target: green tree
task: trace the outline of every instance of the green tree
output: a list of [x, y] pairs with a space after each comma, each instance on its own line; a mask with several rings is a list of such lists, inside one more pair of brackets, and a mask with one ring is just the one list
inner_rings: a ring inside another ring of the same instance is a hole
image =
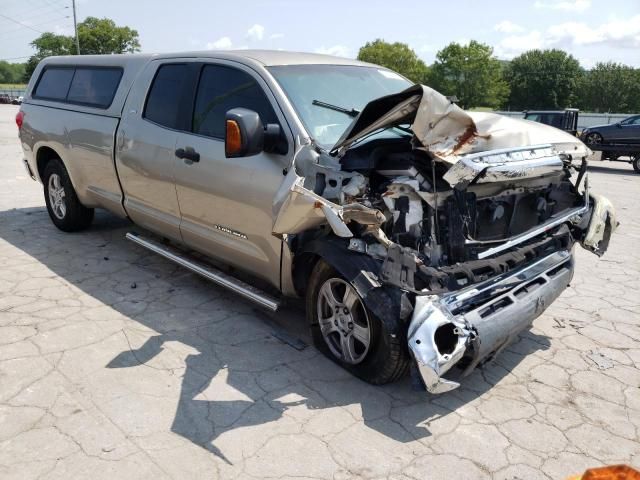
[[457, 97], [459, 103], [463, 108], [480, 107], [490, 107], [494, 108], [500, 106], [507, 97], [509, 92], [507, 84], [503, 77], [503, 70], [502, 63], [494, 56], [492, 47], [473, 40], [466, 45], [453, 42], [437, 53], [436, 60], [431, 68], [432, 87], [444, 94]]
[[0, 83], [11, 83], [9, 84], [21, 83], [23, 79], [25, 67], [25, 63], [10, 63], [6, 61], [0, 61]]
[[95, 17], [87, 17], [84, 21], [78, 24], [78, 35], [81, 54], [110, 54], [133, 53], [140, 51], [140, 45], [137, 31], [126, 26], [118, 27], [113, 20], [107, 18], [99, 19]]
[[[78, 24], [78, 36], [81, 54], [109, 54], [132, 53], [141, 50], [137, 31], [125, 26], [121, 27], [117, 26], [114, 21], [106, 18], [87, 17], [84, 21]], [[37, 65], [42, 59], [49, 56], [70, 55], [78, 54], [74, 36], [57, 35], [50, 32], [46, 32], [30, 43], [36, 52], [27, 63], [25, 71], [25, 80], [28, 81]]]
[[510, 94], [508, 103], [509, 109], [560, 109], [576, 105], [578, 87], [582, 74], [582, 70], [578, 61], [572, 56], [561, 50], [556, 49], [546, 50], [536, 50], [528, 51], [513, 59], [506, 70], [506, 78], [510, 87]]
[[578, 92], [578, 104], [581, 109], [589, 111], [631, 113], [638, 109], [640, 91], [638, 87], [639, 78], [636, 69], [625, 65], [612, 62], [596, 63], [593, 69], [585, 72], [581, 79]]
[[46, 32], [31, 42], [31, 46], [36, 49], [36, 53], [30, 57], [26, 64], [24, 81], [28, 81], [39, 62], [43, 59], [49, 56], [71, 55], [75, 54], [74, 39], [72, 36], [58, 35], [50, 32]]
[[428, 80], [429, 70], [427, 66], [408, 45], [400, 42], [388, 43], [381, 39], [377, 39], [371, 42], [367, 42], [364, 46], [360, 48], [357, 59], [359, 60], [383, 66], [395, 71], [417, 83], [427, 83]]

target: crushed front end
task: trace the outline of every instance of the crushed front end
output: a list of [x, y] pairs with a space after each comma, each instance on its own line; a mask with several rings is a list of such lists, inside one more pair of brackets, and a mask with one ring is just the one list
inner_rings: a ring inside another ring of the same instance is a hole
[[[359, 267], [369, 286], [355, 285], [365, 302], [381, 287], [398, 291], [398, 315], [406, 324], [406, 342], [427, 391], [440, 394], [459, 385], [442, 377], [455, 365], [464, 375], [495, 356], [552, 303], [569, 284], [573, 274], [573, 250], [575, 242], [602, 256], [617, 225], [613, 208], [605, 198], [589, 193], [585, 158], [591, 153], [578, 139], [551, 127], [492, 114], [465, 112], [428, 87], [416, 86], [398, 94], [369, 102], [330, 153], [317, 148], [311, 142], [299, 150], [295, 164], [274, 204], [274, 234], [286, 235], [300, 252], [310, 240], [316, 243], [329, 238], [354, 257], [365, 256], [370, 260]], [[405, 134], [377, 137], [375, 133], [394, 128]]]

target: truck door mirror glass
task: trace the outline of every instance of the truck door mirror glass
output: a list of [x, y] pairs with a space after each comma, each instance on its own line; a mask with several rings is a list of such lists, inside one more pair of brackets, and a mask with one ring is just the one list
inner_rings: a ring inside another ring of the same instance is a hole
[[226, 114], [225, 154], [227, 158], [243, 157], [256, 155], [263, 151], [265, 136], [265, 130], [259, 115], [254, 111], [243, 108], [235, 108], [228, 111]]

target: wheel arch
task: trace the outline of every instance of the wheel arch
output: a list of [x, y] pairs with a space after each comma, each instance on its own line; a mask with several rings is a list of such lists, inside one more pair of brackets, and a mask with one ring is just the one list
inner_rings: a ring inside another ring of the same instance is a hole
[[47, 165], [50, 161], [54, 159], [59, 159], [64, 165], [64, 162], [60, 154], [50, 146], [44, 145], [38, 148], [35, 155], [37, 172], [39, 178], [42, 183], [45, 169]]
[[294, 258], [294, 283], [297, 289], [304, 294], [306, 283], [316, 263], [321, 259], [330, 265], [347, 281], [352, 284], [369, 310], [385, 323], [389, 331], [395, 334], [403, 334], [399, 330], [404, 294], [398, 287], [383, 285], [379, 279], [379, 273], [382, 266], [382, 262], [362, 253], [356, 252], [348, 249], [348, 239], [329, 236], [315, 239], [306, 243], [299, 249]]

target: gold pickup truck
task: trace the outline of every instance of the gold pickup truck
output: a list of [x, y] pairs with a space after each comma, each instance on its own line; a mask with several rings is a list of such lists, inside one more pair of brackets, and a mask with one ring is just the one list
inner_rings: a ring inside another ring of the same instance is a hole
[[[611, 203], [589, 190], [585, 165], [590, 151], [579, 139], [549, 126], [487, 113], [466, 112], [427, 86], [415, 85], [391, 70], [357, 61], [312, 54], [247, 50], [145, 55], [51, 57], [42, 61], [34, 72], [17, 118], [28, 175], [43, 183], [45, 200], [52, 222], [64, 232], [89, 228], [95, 208], [104, 208], [169, 241], [129, 232], [127, 238], [269, 309], [276, 310], [285, 296], [304, 297], [307, 321], [317, 347], [353, 374], [375, 385], [390, 382], [411, 370], [432, 394], [456, 388], [460, 378], [501, 351], [563, 292], [573, 276], [575, 244], [602, 255], [617, 224]], [[189, 253], [193, 250], [245, 273], [243, 281]]]

